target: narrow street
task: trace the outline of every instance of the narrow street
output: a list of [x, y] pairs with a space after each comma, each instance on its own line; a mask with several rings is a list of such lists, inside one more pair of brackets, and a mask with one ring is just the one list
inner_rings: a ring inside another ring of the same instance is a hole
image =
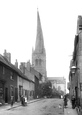
[[15, 108], [14, 108], [10, 110], [0, 111], [0, 115], [61, 115], [59, 114], [64, 115], [63, 110], [63, 105], [62, 107], [63, 102], [62, 99], [46, 99], [32, 103], [28, 104], [29, 105], [24, 107], [22, 106]]

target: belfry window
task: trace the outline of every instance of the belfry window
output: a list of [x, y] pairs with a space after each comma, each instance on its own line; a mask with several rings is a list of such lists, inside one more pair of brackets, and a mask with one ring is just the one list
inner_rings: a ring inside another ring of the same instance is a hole
[[38, 64], [38, 59], [36, 59], [35, 61], [36, 67]]
[[35, 62], [36, 66], [40, 66], [42, 62], [42, 60], [40, 59], [36, 59]]
[[41, 59], [39, 59], [39, 65], [41, 65]]

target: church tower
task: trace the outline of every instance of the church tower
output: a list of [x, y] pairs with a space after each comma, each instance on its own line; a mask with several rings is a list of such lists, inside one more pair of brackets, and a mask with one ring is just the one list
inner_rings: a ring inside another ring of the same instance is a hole
[[45, 81], [47, 77], [46, 72], [46, 54], [44, 44], [43, 34], [41, 26], [40, 18], [38, 10], [37, 11], [37, 32], [36, 39], [35, 50], [32, 49], [32, 64], [35, 69], [36, 70], [41, 73], [43, 77], [42, 76], [43, 79], [41, 80]]

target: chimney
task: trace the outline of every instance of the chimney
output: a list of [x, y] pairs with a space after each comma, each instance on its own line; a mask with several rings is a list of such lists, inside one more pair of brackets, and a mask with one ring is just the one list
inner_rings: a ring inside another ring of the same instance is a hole
[[7, 59], [11, 64], [11, 53], [7, 53]]
[[30, 63], [30, 59], [27, 63], [27, 67], [26, 67], [29, 72], [30, 70], [31, 64]]
[[21, 72], [24, 74], [25, 74], [25, 62], [21, 62], [20, 67]]
[[7, 53], [5, 48], [3, 55], [6, 59], [7, 56]]
[[7, 53], [6, 49], [5, 48], [3, 55], [11, 64], [11, 53]]
[[18, 62], [16, 58], [15, 65], [18, 69]]

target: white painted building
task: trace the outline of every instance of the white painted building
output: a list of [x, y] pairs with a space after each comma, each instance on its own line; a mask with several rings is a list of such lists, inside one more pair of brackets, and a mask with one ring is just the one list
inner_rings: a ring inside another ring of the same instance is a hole
[[51, 81], [52, 85], [52, 89], [54, 87], [58, 90], [60, 90], [64, 92], [65, 94], [66, 92], [66, 79], [63, 77], [48, 77], [48, 80]]

